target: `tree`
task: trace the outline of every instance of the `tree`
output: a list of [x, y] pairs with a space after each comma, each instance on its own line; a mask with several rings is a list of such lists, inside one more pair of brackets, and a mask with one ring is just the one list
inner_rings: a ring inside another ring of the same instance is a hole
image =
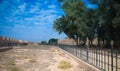
[[119, 7], [120, 9], [120, 1], [116, 0], [99, 0], [101, 1], [97, 0], [88, 0], [92, 3], [97, 3], [99, 7], [98, 6], [99, 19], [98, 17], [99, 20], [98, 25], [99, 25], [97, 33], [98, 35], [99, 40], [102, 40], [104, 44], [104, 40], [106, 40], [107, 45], [110, 45], [110, 41], [113, 40], [114, 42], [115, 43], [120, 44], [118, 43], [117, 42], [120, 40], [119, 35], [120, 37], [120, 34], [117, 34], [120, 29], [119, 30], [120, 26], [119, 28], [120, 25], [118, 25], [120, 22], [117, 20], [119, 20], [120, 12]]
[[42, 45], [46, 45], [48, 43], [45, 41], [41, 41], [40, 44]]
[[[94, 38], [98, 38], [98, 42], [103, 41], [104, 46], [105, 45], [110, 45], [110, 42], [113, 40], [115, 44], [120, 44], [120, 37], [119, 39], [120, 33], [119, 35], [120, 27], [120, 1], [116, 0], [88, 0], [89, 2], [93, 4], [97, 4], [98, 5], [98, 9], [90, 9], [86, 8], [84, 4], [83, 4], [81, 0], [60, 0], [58, 1], [63, 2], [62, 9], [64, 10], [65, 14], [65, 15], [60, 18], [56, 20], [55, 19], [54, 25], [54, 29], [56, 29], [59, 33], [64, 32], [69, 38], [73, 38], [77, 43], [78, 44], [79, 44], [78, 39], [81, 40], [86, 41], [86, 39], [87, 37], [90, 41], [91, 45]], [[105, 43], [106, 40], [106, 44]]]
[[58, 40], [59, 39], [51, 38], [48, 42], [48, 43], [53, 45], [56, 44], [57, 44]]
[[72, 38], [77, 42], [78, 35], [76, 31], [77, 31], [77, 26], [75, 24], [71, 24], [73, 23], [69, 20], [71, 20], [70, 17], [67, 17], [63, 16], [63, 17], [58, 19], [54, 21], [54, 24], [53, 28], [57, 31], [58, 31], [60, 35], [63, 31], [69, 38]]
[[81, 21], [78, 20], [82, 20], [79, 18], [83, 16], [82, 13], [84, 13], [85, 9], [84, 4], [80, 1], [82, 0], [60, 0], [65, 3], [63, 4], [62, 9], [65, 11], [66, 15], [67, 16], [63, 16], [63, 17], [56, 20], [55, 19], [54, 26], [54, 30], [55, 28], [58, 32], [59, 30], [59, 33], [64, 32], [69, 38], [73, 38], [76, 42], [78, 45], [78, 41], [80, 34], [79, 36], [78, 28], [79, 28], [77, 24]]

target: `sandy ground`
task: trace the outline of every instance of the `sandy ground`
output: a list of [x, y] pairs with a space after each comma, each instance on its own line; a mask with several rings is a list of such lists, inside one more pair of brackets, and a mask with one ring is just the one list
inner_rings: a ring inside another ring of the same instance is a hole
[[[41, 45], [38, 46], [29, 46], [17, 48], [12, 49], [7, 51], [1, 52], [0, 53], [0, 71], [83, 71], [85, 70], [80, 67], [78, 62], [63, 52], [57, 47], [53, 46]], [[61, 61], [64, 60], [70, 62], [70, 64], [73, 66], [69, 69], [64, 70], [59, 68], [58, 67], [58, 66], [60, 62]]]

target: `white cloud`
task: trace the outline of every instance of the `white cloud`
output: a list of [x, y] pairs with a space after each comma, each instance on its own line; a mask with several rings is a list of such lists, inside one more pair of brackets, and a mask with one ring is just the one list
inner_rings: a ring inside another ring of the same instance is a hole
[[31, 24], [35, 25], [48, 24], [53, 24], [53, 21], [57, 18], [60, 16], [56, 14], [60, 13], [59, 12], [59, 9], [57, 12], [56, 7], [54, 4], [47, 6], [50, 8], [46, 9], [42, 9], [41, 7], [42, 7], [40, 3], [38, 2], [37, 1], [35, 5], [30, 5], [28, 9], [28, 4], [26, 3], [24, 3], [18, 6], [18, 9], [15, 11], [14, 11], [13, 15], [12, 13], [10, 17], [8, 17], [10, 23], [11, 22], [17, 24], [21, 24], [26, 25], [24, 24], [28, 25]]
[[23, 19], [27, 22], [27, 21], [32, 22], [36, 25], [41, 24], [53, 24], [53, 22], [58, 16], [55, 14], [52, 13], [57, 13], [57, 11], [53, 10], [39, 10], [41, 11], [37, 12], [36, 11], [37, 15], [35, 15], [29, 18], [27, 18]]
[[21, 4], [23, 5], [18, 6], [20, 12], [24, 12], [26, 8], [26, 3]]
[[54, 5], [49, 5], [48, 8], [56, 8], [56, 6]]
[[51, 10], [42, 10], [41, 9], [40, 14], [47, 14], [56, 13], [58, 12], [54, 9], [49, 9]]
[[[6, 1], [3, 2], [5, 2], [4, 4], [0, 4], [0, 10], [5, 12], [0, 14], [1, 15], [1, 19], [0, 21], [5, 21], [1, 24], [5, 23], [6, 24], [2, 26], [0, 26], [0, 28], [4, 28], [2, 29], [1, 30], [6, 33], [11, 33], [8, 35], [16, 35], [16, 37], [21, 37], [26, 36], [25, 40], [26, 38], [27, 40], [27, 37], [31, 39], [31, 37], [30, 36], [39, 37], [41, 36], [41, 39], [46, 38], [44, 39], [49, 39], [50, 37], [48, 33], [53, 34], [52, 26], [53, 22], [56, 18], [60, 17], [61, 13], [62, 14], [60, 9], [56, 6], [55, 5], [57, 4], [53, 3], [52, 4], [52, 0], [39, 0], [33, 3], [28, 2], [28, 4], [26, 1], [16, 0], [12, 0], [15, 2], [12, 2], [17, 4], [11, 4], [11, 1], [4, 0]], [[10, 27], [9, 25], [5, 25], [8, 24], [10, 24]], [[6, 12], [6, 8], [8, 8], [7, 10]], [[43, 34], [40, 33], [45, 33]], [[27, 35], [31, 35], [29, 36]]]
[[36, 3], [36, 5], [31, 7], [30, 12], [31, 13], [33, 13], [39, 11], [40, 3]]

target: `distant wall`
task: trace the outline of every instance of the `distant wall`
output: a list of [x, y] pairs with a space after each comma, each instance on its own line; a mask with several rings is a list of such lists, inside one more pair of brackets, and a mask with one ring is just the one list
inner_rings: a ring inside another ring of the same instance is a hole
[[17, 40], [12, 38], [1, 36], [0, 37], [0, 47], [11, 46], [24, 45], [29, 43], [33, 43], [31, 42], [27, 42], [26, 40], [26, 42], [21, 40]]
[[[76, 45], [76, 42], [72, 39], [68, 38], [66, 39], [62, 39], [58, 40], [58, 44], [62, 44], [69, 45]], [[98, 42], [96, 37], [93, 41], [92, 40], [93, 45], [97, 45]], [[88, 38], [85, 44], [88, 45], [89, 41]], [[83, 43], [81, 40], [80, 43]]]
[[76, 45], [76, 42], [72, 39], [68, 38], [66, 39], [62, 39], [58, 40], [58, 44], [62, 44], [69, 45]]

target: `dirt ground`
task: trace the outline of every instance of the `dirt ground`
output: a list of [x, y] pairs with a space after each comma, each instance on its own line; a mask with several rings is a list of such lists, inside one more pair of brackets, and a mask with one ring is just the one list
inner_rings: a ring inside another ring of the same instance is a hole
[[[83, 71], [85, 70], [80, 67], [78, 62], [60, 50], [58, 47], [46, 45], [38, 45], [40, 46], [36, 45], [38, 46], [34, 45], [29, 45], [31, 46], [17, 47], [16, 47], [12, 49], [2, 52], [0, 52], [0, 71]], [[62, 69], [58, 67], [60, 63], [62, 60], [70, 62], [71, 66], [71, 68], [67, 69]]]

